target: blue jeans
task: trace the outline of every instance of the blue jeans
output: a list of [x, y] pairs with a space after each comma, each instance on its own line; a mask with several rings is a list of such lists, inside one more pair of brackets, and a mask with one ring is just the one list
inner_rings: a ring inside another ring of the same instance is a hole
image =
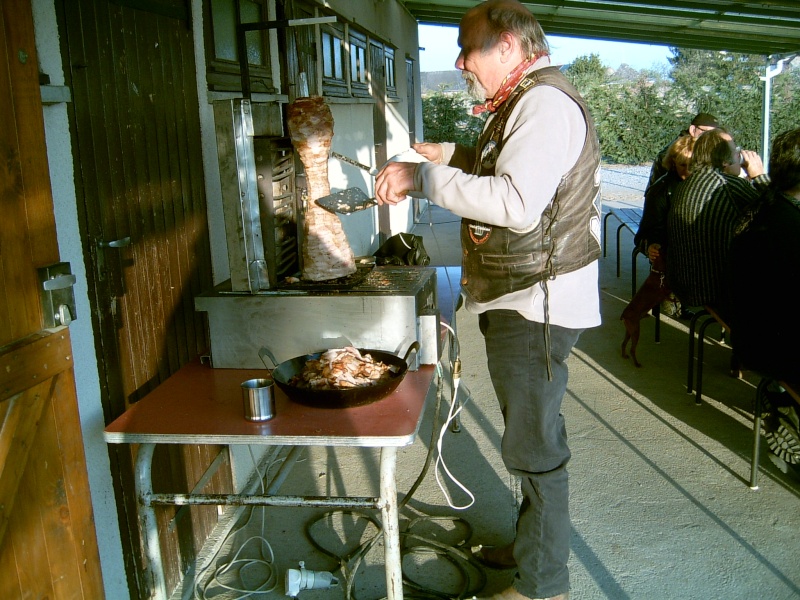
[[503, 414], [505, 426], [501, 448], [504, 464], [511, 474], [521, 477], [522, 500], [517, 525], [514, 553], [518, 568], [514, 586], [519, 593], [530, 598], [545, 598], [566, 592], [569, 588], [568, 558], [571, 531], [568, 504], [569, 491], [566, 465], [570, 458], [564, 419], [560, 412], [568, 377], [567, 358], [583, 330], [576, 330], [550, 325], [550, 356], [553, 379], [548, 382], [545, 346], [545, 325], [525, 319], [514, 310], [493, 310], [479, 315], [479, 325], [485, 341], [489, 373]]

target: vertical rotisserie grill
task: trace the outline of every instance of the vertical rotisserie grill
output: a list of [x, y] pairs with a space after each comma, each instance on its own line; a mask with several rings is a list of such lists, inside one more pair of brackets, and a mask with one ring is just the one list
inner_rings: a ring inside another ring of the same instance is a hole
[[437, 313], [436, 270], [432, 268], [376, 266], [368, 259], [357, 260], [355, 274], [315, 281], [299, 278], [304, 268], [302, 257], [304, 205], [300, 192], [306, 173], [295, 172], [296, 160], [294, 149], [285, 135], [278, 103], [263, 106], [239, 99], [215, 105], [218, 151], [231, 278], [195, 299], [196, 310], [208, 313], [213, 366], [221, 368], [263, 368], [259, 350], [267, 347], [281, 361], [310, 352], [348, 345], [386, 351], [393, 354], [402, 354], [415, 341], [419, 341], [427, 355], [437, 357], [438, 327], [424, 327], [425, 335], [421, 336], [420, 319]]

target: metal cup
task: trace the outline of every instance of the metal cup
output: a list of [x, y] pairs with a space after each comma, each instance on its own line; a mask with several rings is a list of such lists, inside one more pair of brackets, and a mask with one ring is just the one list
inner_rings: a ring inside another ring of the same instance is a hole
[[252, 421], [265, 421], [274, 417], [276, 413], [275, 410], [274, 383], [272, 379], [257, 378], [248, 380], [241, 384], [245, 419]]

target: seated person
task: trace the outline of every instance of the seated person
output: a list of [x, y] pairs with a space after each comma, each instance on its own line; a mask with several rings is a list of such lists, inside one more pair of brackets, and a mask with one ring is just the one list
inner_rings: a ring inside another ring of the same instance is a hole
[[678, 183], [686, 179], [689, 174], [689, 168], [695, 139], [688, 135], [680, 137], [670, 145], [663, 160], [663, 166], [666, 172], [646, 190], [642, 217], [634, 241], [639, 250], [653, 262], [660, 258], [667, 245], [667, 215], [672, 202], [672, 195]]
[[715, 116], [707, 113], [699, 113], [693, 119], [687, 129], [683, 130], [678, 137], [660, 151], [653, 163], [647, 186], [645, 192], [660, 178], [669, 170], [664, 161], [671, 145], [678, 139], [687, 135], [695, 140], [704, 133], [720, 126]]
[[[722, 127], [702, 134], [695, 143], [690, 167], [691, 175], [676, 187], [668, 219], [667, 284], [686, 306], [699, 307], [710, 305], [724, 318], [729, 318], [729, 285], [727, 280], [730, 251], [735, 229], [743, 216], [760, 201], [761, 194], [769, 182], [760, 157], [754, 151], [744, 151], [737, 147], [730, 133]], [[742, 167], [746, 168], [747, 178], [739, 177]]]
[[[770, 185], [758, 210], [745, 230], [734, 239], [731, 259], [732, 345], [743, 366], [771, 379], [787, 382], [800, 390], [800, 315], [794, 295], [794, 284], [800, 271], [800, 134], [799, 128], [781, 134], [773, 141], [769, 164]], [[764, 436], [772, 453], [770, 457], [785, 473], [791, 469], [800, 475], [800, 420], [797, 403], [773, 381], [767, 388], [763, 416]]]
[[769, 164], [770, 185], [764, 196], [764, 201], [746, 230], [735, 238], [731, 263], [733, 311], [733, 343], [744, 366], [776, 379], [788, 380], [800, 384], [800, 316], [793, 290], [800, 270], [800, 128], [783, 133], [774, 139]]
[[[640, 366], [636, 353], [640, 331], [640, 322], [652, 308], [663, 302], [674, 307], [677, 302], [667, 300], [672, 295], [665, 281], [667, 237], [667, 218], [674, 188], [688, 176], [692, 150], [695, 141], [693, 137], [687, 135], [677, 139], [668, 150], [663, 162], [668, 171], [646, 190], [643, 215], [634, 241], [641, 252], [647, 255], [651, 263], [651, 272], [624, 310], [621, 316], [626, 332], [622, 345], [622, 357], [627, 358], [627, 342], [631, 343], [631, 356], [635, 365]], [[667, 313], [671, 316], [677, 311], [672, 310]]]

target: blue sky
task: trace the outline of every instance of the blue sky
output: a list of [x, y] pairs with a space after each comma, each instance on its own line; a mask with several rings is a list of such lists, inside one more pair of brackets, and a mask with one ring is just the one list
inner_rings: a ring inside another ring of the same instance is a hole
[[[555, 64], [564, 64], [572, 62], [575, 58], [593, 53], [598, 54], [602, 63], [616, 70], [623, 62], [638, 70], [646, 68], [669, 67], [667, 59], [671, 54], [668, 47], [651, 45], [570, 38], [555, 36], [548, 36], [553, 60]], [[420, 47], [426, 49], [420, 51], [420, 66], [422, 72], [452, 70], [458, 53], [457, 38], [457, 28], [426, 25], [419, 25]]]

